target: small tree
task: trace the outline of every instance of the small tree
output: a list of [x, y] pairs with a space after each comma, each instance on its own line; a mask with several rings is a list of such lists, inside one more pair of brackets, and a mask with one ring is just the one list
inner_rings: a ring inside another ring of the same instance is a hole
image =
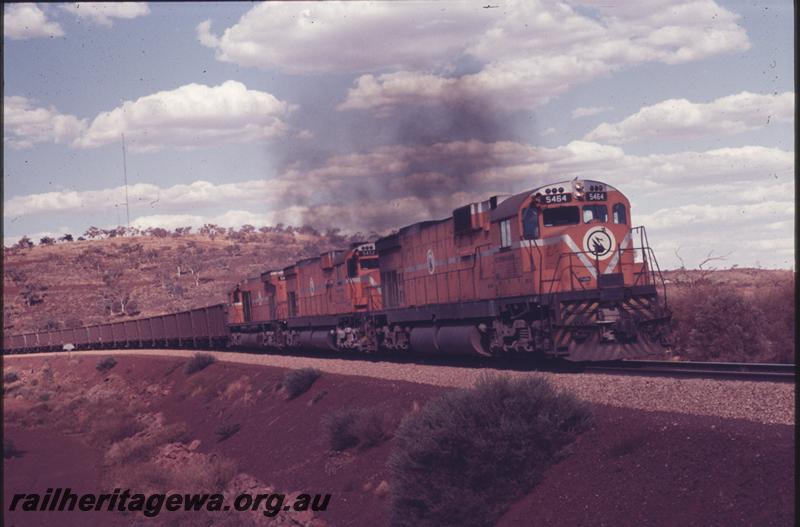
[[320, 236], [319, 230], [318, 232], [313, 226], [305, 224], [299, 228], [297, 232], [301, 234], [307, 235]]
[[166, 238], [170, 233], [165, 229], [157, 227], [151, 227], [146, 230], [145, 233], [148, 236], [159, 238]]
[[200, 228], [199, 233], [204, 236], [208, 237], [213, 240], [219, 236], [224, 236], [226, 233], [226, 229], [215, 224], [210, 224], [206, 223]]
[[46, 286], [35, 284], [31, 282], [27, 282], [21, 287], [20, 294], [25, 302], [26, 306], [31, 307], [35, 305], [43, 303], [45, 296], [44, 292], [47, 288]]
[[59, 238], [59, 241], [64, 242], [72, 242], [73, 240], [73, 236], [69, 233]]
[[124, 272], [121, 267], [116, 267], [108, 270], [103, 273], [102, 280], [105, 287], [103, 294], [103, 303], [105, 311], [112, 315], [132, 315], [134, 311], [138, 313], [138, 307], [131, 309], [131, 304], [135, 305], [130, 287], [122, 279]]
[[34, 244], [30, 239], [28, 236], [22, 236], [18, 242], [13, 246], [16, 248], [25, 249], [30, 248], [34, 246]]
[[92, 226], [84, 232], [84, 237], [89, 239], [93, 239], [100, 238], [102, 235], [103, 231], [102, 230], [94, 226]]
[[52, 237], [48, 236], [43, 236], [45, 237], [40, 238], [39, 244], [43, 246], [47, 246], [52, 245], [54, 244], [56, 240]]

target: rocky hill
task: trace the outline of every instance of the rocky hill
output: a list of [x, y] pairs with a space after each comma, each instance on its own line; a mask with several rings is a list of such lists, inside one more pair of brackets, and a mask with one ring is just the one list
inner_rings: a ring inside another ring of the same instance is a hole
[[315, 256], [329, 249], [345, 247], [350, 240], [334, 232], [323, 235], [311, 229], [245, 230], [222, 236], [193, 234], [154, 236], [130, 236], [56, 243], [27, 247], [5, 248], [4, 253], [3, 291], [4, 311], [4, 330], [16, 333], [33, 330], [72, 327], [132, 317], [147, 316], [224, 302], [227, 293], [238, 280], [274, 268], [281, 268], [298, 259]]

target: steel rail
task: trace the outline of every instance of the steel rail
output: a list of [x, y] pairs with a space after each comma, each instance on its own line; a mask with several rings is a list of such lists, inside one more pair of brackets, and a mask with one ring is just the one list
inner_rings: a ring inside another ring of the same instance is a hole
[[588, 372], [636, 375], [713, 378], [757, 381], [796, 382], [796, 364], [744, 363], [714, 362], [670, 361], [638, 360], [621, 360], [586, 364], [582, 365], [582, 370]]

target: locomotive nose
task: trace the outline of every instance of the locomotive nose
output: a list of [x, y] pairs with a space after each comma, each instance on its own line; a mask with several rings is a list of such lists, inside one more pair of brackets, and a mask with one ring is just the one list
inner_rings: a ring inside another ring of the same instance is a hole
[[560, 353], [565, 355], [568, 360], [575, 361], [615, 360], [627, 358], [640, 358], [644, 355], [662, 356], [666, 341], [662, 326], [658, 322], [668, 314], [659, 310], [658, 306], [652, 305], [647, 309], [653, 310], [653, 318], [645, 318], [629, 311], [630, 306], [622, 301], [616, 302], [605, 302], [590, 315], [573, 320], [569, 327], [560, 335], [558, 346]]

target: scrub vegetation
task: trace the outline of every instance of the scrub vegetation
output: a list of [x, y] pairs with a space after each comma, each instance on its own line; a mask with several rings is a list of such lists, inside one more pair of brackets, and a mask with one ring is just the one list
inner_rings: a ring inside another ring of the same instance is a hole
[[332, 451], [343, 451], [355, 447], [362, 449], [374, 447], [386, 441], [390, 436], [384, 414], [377, 408], [347, 407], [338, 410], [322, 419], [322, 425], [328, 439], [328, 443]]
[[566, 454], [566, 446], [590, 425], [592, 418], [587, 406], [570, 395], [558, 392], [546, 381], [536, 378], [484, 378], [473, 389], [454, 391], [431, 401], [418, 412], [412, 413], [404, 420], [395, 434], [394, 447], [389, 459], [392, 524], [396, 526], [476, 526], [492, 525], [512, 501], [526, 493], [540, 480], [546, 468]]
[[681, 359], [698, 361], [794, 363], [795, 329], [795, 274], [788, 271], [765, 275], [749, 270], [739, 271], [695, 272], [674, 273], [667, 293], [669, 305], [673, 315], [673, 328], [672, 337], [675, 354]]
[[321, 371], [314, 368], [304, 368], [300, 369], [287, 371], [281, 383], [281, 388], [288, 399], [293, 399], [306, 392], [321, 375]]
[[195, 353], [191, 359], [184, 365], [184, 370], [187, 375], [191, 375], [204, 369], [216, 362], [216, 358], [214, 356], [207, 353]]

